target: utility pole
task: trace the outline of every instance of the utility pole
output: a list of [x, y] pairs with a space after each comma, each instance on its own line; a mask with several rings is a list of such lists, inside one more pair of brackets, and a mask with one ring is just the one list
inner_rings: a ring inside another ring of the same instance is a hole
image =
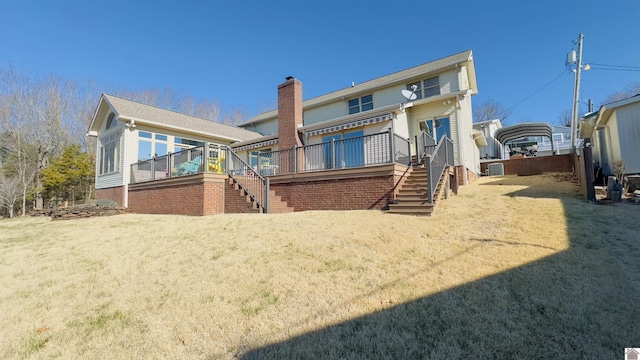
[[580, 33], [578, 38], [578, 42], [577, 65], [575, 71], [575, 79], [574, 92], [572, 112], [571, 133], [571, 152], [575, 154], [575, 147], [578, 118], [579, 93], [580, 89], [580, 80], [582, 65], [582, 46], [584, 37], [582, 33]]

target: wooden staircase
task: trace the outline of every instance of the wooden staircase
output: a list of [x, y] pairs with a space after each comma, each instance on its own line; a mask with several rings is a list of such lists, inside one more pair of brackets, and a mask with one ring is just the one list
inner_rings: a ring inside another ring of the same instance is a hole
[[433, 204], [428, 203], [428, 195], [427, 172], [424, 166], [420, 165], [412, 168], [411, 172], [399, 190], [396, 199], [389, 204], [387, 212], [389, 213], [415, 215], [430, 216], [434, 210], [436, 202], [440, 199], [445, 190], [450, 169], [446, 168], [439, 180], [433, 198]]

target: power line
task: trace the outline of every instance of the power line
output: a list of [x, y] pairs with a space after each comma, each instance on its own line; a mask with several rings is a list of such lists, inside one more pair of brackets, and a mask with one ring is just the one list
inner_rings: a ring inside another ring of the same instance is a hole
[[567, 69], [565, 70], [564, 70], [550, 81], [543, 86], [526, 97], [517, 103], [507, 109], [508, 110], [513, 110], [514, 108], [530, 98], [538, 93], [555, 81], [563, 75], [571, 71]]
[[591, 67], [590, 70], [598, 70], [615, 71], [619, 71], [636, 72], [640, 72], [640, 68], [636, 69], [618, 68], [609, 68], [595, 67]]
[[636, 69], [640, 69], [640, 66], [636, 66], [620, 65], [614, 65], [598, 63], [588, 62], [591, 65], [603, 66], [607, 67], [626, 68]]

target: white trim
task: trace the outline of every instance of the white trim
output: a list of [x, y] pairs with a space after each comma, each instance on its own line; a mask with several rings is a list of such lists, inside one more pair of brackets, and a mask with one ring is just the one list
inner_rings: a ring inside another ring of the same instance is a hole
[[224, 136], [217, 134], [198, 132], [193, 129], [189, 129], [187, 128], [150, 121], [143, 119], [122, 115], [117, 117], [124, 120], [135, 121], [136, 125], [142, 124], [162, 128], [170, 129], [191, 134], [202, 135], [206, 135], [207, 137], [211, 137], [229, 141], [232, 142], [237, 142], [241, 141], [240, 139]]

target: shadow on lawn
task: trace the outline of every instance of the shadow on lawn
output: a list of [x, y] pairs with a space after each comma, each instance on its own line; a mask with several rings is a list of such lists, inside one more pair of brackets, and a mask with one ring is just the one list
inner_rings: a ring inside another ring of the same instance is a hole
[[[522, 189], [508, 195], [560, 198], [565, 208], [571, 245], [569, 249], [538, 261], [489, 277], [416, 300], [264, 347], [251, 350], [239, 355], [242, 359], [309, 358], [371, 359], [378, 358], [408, 359], [427, 358], [598, 358], [623, 358], [624, 348], [640, 346], [640, 333], [637, 327], [640, 321], [640, 245], [638, 241], [618, 238], [615, 220], [594, 225], [599, 233], [584, 237], [584, 212], [596, 212], [603, 208], [534, 189]], [[516, 178], [496, 182], [492, 185], [518, 185]], [[640, 209], [632, 216], [636, 224], [640, 223]], [[494, 243], [497, 239], [475, 239], [480, 243]], [[529, 246], [525, 244], [499, 243], [503, 246]]]

